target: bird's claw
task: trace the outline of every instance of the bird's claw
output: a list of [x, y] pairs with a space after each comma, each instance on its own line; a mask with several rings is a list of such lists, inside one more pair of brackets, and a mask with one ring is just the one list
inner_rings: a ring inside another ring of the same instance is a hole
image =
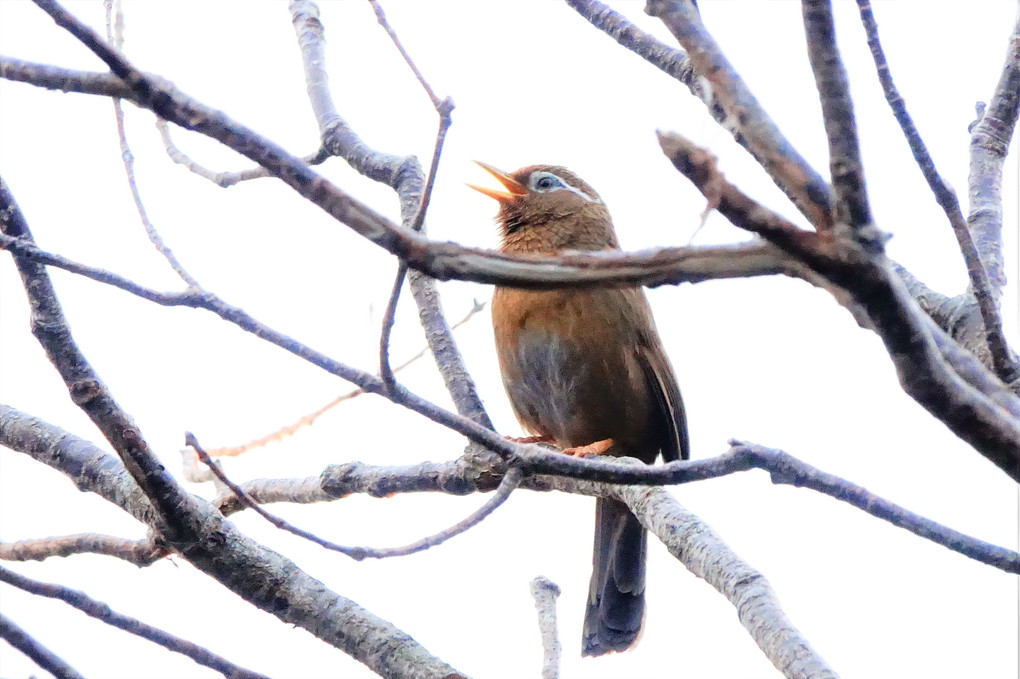
[[614, 445], [614, 441], [610, 438], [582, 446], [578, 446], [562, 450], [563, 454], [580, 458], [595, 455], [602, 455]]

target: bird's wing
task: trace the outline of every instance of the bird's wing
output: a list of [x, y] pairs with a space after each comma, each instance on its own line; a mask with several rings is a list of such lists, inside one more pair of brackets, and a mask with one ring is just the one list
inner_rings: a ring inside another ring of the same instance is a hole
[[648, 343], [642, 342], [637, 348], [638, 361], [669, 429], [670, 434], [662, 450], [663, 457], [666, 462], [689, 458], [689, 443], [685, 410], [675, 375], [659, 339], [653, 336], [648, 338]]

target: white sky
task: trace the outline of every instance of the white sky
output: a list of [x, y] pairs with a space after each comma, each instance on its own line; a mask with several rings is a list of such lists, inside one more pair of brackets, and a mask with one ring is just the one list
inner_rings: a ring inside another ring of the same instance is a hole
[[[568, 165], [597, 189], [609, 206], [627, 249], [688, 243], [705, 202], [658, 151], [654, 129], [678, 130], [719, 154], [722, 170], [748, 193], [799, 222], [798, 213], [683, 87], [601, 34], [561, 2], [390, 2], [384, 5], [392, 24], [436, 91], [458, 103], [428, 221], [432, 237], [495, 247], [494, 202], [462, 186], [485, 179], [474, 157], [507, 169], [544, 162]], [[694, 458], [718, 455], [732, 436], [780, 448], [915, 511], [996, 544], [1018, 548], [1018, 487], [901, 393], [881, 343], [824, 293], [795, 280], [756, 279], [662, 288], [648, 293], [687, 403]], [[438, 548], [405, 558], [358, 564], [276, 531], [249, 512], [232, 519], [258, 540], [287, 554], [309, 573], [412, 635], [432, 652], [471, 676], [537, 676], [542, 656], [528, 582], [540, 573], [559, 583], [563, 677], [768, 677], [778, 675], [740, 626], [730, 604], [652, 543], [645, 636], [633, 652], [594, 660], [580, 658], [580, 627], [590, 571], [593, 502], [587, 498], [520, 492], [484, 524]], [[843, 677], [1016, 677], [1019, 581], [807, 490], [773, 486], [757, 471], [672, 490], [771, 582], [794, 623]], [[170, 163], [148, 114], [127, 106], [127, 126], [149, 215], [185, 265], [207, 287], [281, 331], [360, 368], [374, 371], [379, 322], [395, 265], [392, 258], [269, 179], [222, 190]], [[172, 470], [187, 429], [209, 447], [242, 443], [310, 413], [349, 386], [199, 310], [159, 308], [115, 290], [54, 270], [58, 292], [81, 348]], [[146, 240], [127, 191], [109, 101], [0, 81], [0, 167], [42, 247], [166, 290], [180, 285]], [[285, 2], [171, 2], [126, 0], [126, 51], [131, 60], [302, 155], [318, 143]], [[363, 677], [369, 670], [336, 650], [252, 607], [177, 558], [142, 570], [103, 556], [80, 556], [12, 566], [25, 575], [78, 588], [118, 610], [193, 640], [249, 668], [277, 677]], [[941, 171], [965, 201], [968, 134], [975, 101], [989, 98], [1000, 71], [1016, 2], [874, 2], [893, 75]], [[952, 295], [967, 283], [951, 230], [929, 193], [881, 96], [853, 2], [839, 2], [836, 23], [854, 92], [875, 222], [892, 236], [889, 253], [929, 285]], [[323, 2], [330, 77], [338, 109], [370, 145], [385, 152], [430, 158], [436, 115], [365, 2]], [[704, 19], [760, 100], [798, 149], [820, 170], [828, 165], [819, 108], [806, 58], [798, 2], [703, 1]], [[226, 463], [233, 479], [315, 475], [328, 464], [356, 459], [385, 465], [451, 459], [461, 453], [462, 438], [374, 396], [352, 400], [294, 438]], [[217, 674], [56, 603], [4, 587], [0, 589], [2, 610], [88, 677], [209, 677]], [[143, 530], [122, 512], [21, 455], [0, 449], [0, 538], [5, 541], [89, 531], [142, 538]], [[468, 515], [485, 498], [428, 496], [357, 498], [311, 507], [272, 506], [272, 511], [339, 543], [392, 547], [437, 531]], [[0, 267], [0, 400], [99, 443], [100, 435], [76, 408], [28, 330], [27, 304], [7, 255]], [[98, 71], [102, 64], [29, 2], [1, 0], [0, 54]], [[458, 332], [458, 342], [500, 432], [519, 433], [501, 387], [486, 313]], [[1015, 146], [1006, 173], [1007, 334], [1017, 340], [1017, 166]], [[395, 196], [332, 159], [320, 170], [338, 185], [396, 219]], [[178, 144], [209, 167], [241, 170], [249, 162], [178, 129]], [[409, 295], [399, 312], [392, 353], [398, 362], [424, 343]], [[451, 321], [491, 294], [488, 286], [450, 282], [440, 286]], [[441, 381], [427, 358], [399, 376], [411, 389], [447, 404]], [[747, 237], [714, 214], [695, 243], [735, 242]], [[0, 677], [24, 677], [37, 670], [20, 654], [0, 644]], [[611, 4], [639, 25], [674, 43], [637, 1]], [[69, 2], [74, 13], [102, 31], [102, 2]], [[189, 487], [210, 498], [211, 486]]]

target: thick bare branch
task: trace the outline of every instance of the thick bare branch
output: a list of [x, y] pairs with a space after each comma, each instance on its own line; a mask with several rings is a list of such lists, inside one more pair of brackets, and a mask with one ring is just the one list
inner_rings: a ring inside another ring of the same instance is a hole
[[771, 662], [785, 677], [803, 679], [834, 679], [837, 675], [799, 632], [784, 612], [775, 593], [763, 575], [741, 559], [717, 536], [709, 525], [683, 507], [666, 490], [635, 486], [609, 486], [576, 480], [552, 479], [549, 484], [554, 488], [598, 496], [609, 496], [626, 503], [645, 528], [661, 540], [670, 552], [693, 574], [709, 583], [735, 607], [739, 619]]
[[122, 80], [107, 72], [92, 72], [78, 71], [26, 61], [10, 57], [0, 57], [0, 78], [53, 90], [128, 99], [133, 99], [134, 93]]
[[[666, 45], [651, 35], [642, 31], [621, 15], [597, 0], [567, 0], [568, 4], [592, 24], [624, 47], [638, 54], [655, 66], [689, 87], [694, 95], [705, 103], [711, 115], [768, 171], [768, 164], [755, 151], [741, 132], [738, 123], [740, 116], [728, 117], [715, 94], [715, 87], [705, 87], [696, 75], [693, 65], [686, 53]], [[926, 313], [932, 314], [938, 324], [965, 348], [976, 353], [988, 367], [994, 369], [994, 364], [986, 342], [980, 313], [973, 298], [954, 305], [950, 310], [925, 303], [940, 295], [926, 286], [897, 264], [897, 271]], [[1001, 277], [1001, 243], [994, 239], [988, 239], [989, 253], [1000, 247], [999, 257], [996, 261], [978, 244], [989, 267], [998, 266], [998, 273]], [[803, 201], [798, 201], [796, 192], [787, 189], [782, 176], [770, 175], [779, 187], [785, 191], [795, 205], [810, 218], [812, 213], [804, 208]], [[826, 182], [798, 157], [797, 162], [804, 172], [809, 173], [815, 186], [824, 187]], [[1001, 205], [997, 210], [974, 212], [974, 216], [981, 218], [997, 216], [1001, 225]], [[828, 188], [819, 199], [819, 203], [828, 203]], [[980, 333], [970, 330], [975, 322], [982, 324]], [[677, 23], [676, 8], [666, 7], [673, 15], [672, 22]], [[755, 107], [754, 112], [756, 116], [764, 114]], [[716, 78], [723, 78], [723, 74], [717, 74]], [[705, 46], [706, 40], [697, 44]], [[733, 73], [730, 77], [740, 77]]]
[[[438, 677], [461, 676], [403, 632], [305, 574], [290, 561], [252, 541], [221, 516], [211, 505], [186, 493], [153, 455], [133, 421], [121, 410], [75, 344], [44, 267], [22, 256], [14, 257], [32, 305], [32, 329], [68, 387], [73, 401], [87, 413], [117, 452], [124, 465], [155, 509], [152, 525], [168, 544], [199, 568], [248, 601], [288, 622], [302, 627], [353, 656], [380, 674], [411, 677], [430, 676]], [[6, 234], [31, 242], [31, 233], [7, 186], [0, 179], [0, 226]]]
[[[846, 291], [850, 297], [835, 297], [880, 335], [895, 366], [902, 386], [907, 393], [960, 437], [1016, 480], [1020, 480], [1020, 421], [997, 404], [1012, 399], [1003, 392], [1001, 399], [991, 398], [955, 372], [943, 357], [932, 335], [933, 329], [881, 251], [859, 246], [856, 239], [802, 231], [752, 200], [723, 178], [716, 168], [712, 156], [679, 135], [660, 132], [660, 143], [675, 167], [691, 180], [708, 199], [717, 202], [719, 211], [737, 226], [758, 233], [796, 257], [836, 287]], [[993, 385], [995, 378], [990, 376], [982, 385]], [[997, 391], [1007, 392], [1001, 385]]]
[[705, 27], [693, 2], [689, 0], [649, 0], [646, 9], [647, 13], [660, 19], [683, 46], [694, 63], [698, 74], [710, 82], [714, 97], [727, 113], [729, 123], [723, 126], [730, 130], [736, 130], [745, 141], [748, 149], [765, 170], [816, 228], [822, 232], [832, 227], [829, 211], [831, 199], [828, 185], [787, 140], [756, 99]]
[[[544, 258], [522, 255], [505, 255], [496, 251], [465, 248], [449, 243], [436, 243], [443, 249], [458, 253], [449, 261], [458, 271], [456, 277], [463, 280], [506, 285], [547, 288], [629, 284], [653, 286], [761, 276], [781, 275], [802, 278], [811, 273], [806, 267], [771, 244], [752, 241], [734, 245], [673, 247], [626, 253], [608, 251], [604, 254], [573, 254]], [[164, 306], [205, 307], [204, 292], [195, 290], [180, 292], [164, 292], [145, 287], [106, 270], [88, 266], [42, 250], [31, 243], [0, 233], [0, 248], [45, 264], [52, 265], [112, 286]]]

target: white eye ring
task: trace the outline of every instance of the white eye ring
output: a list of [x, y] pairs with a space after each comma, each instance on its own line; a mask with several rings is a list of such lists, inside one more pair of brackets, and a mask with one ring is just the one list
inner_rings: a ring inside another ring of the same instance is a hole
[[545, 171], [533, 172], [529, 179], [529, 186], [531, 190], [540, 193], [546, 193], [561, 190], [566, 190], [576, 194], [589, 202], [598, 203], [602, 201], [593, 197], [581, 190], [571, 185], [560, 177], [550, 172]]
[[532, 190], [539, 192], [549, 192], [558, 189], [565, 188], [564, 182], [554, 174], [547, 172], [537, 172], [532, 175], [530, 184]]

